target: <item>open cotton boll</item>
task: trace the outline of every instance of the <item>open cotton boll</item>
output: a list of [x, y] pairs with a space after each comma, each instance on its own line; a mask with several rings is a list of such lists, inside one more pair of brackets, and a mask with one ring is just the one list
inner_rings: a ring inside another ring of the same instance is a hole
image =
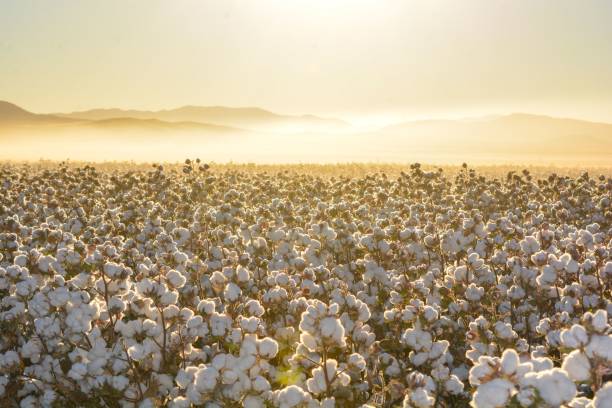
[[300, 404], [309, 402], [312, 398], [308, 393], [301, 388], [296, 385], [291, 385], [284, 388], [279, 391], [277, 397], [277, 401], [279, 408], [291, 408], [299, 406]]
[[591, 358], [596, 357], [605, 360], [608, 364], [612, 364], [612, 335], [598, 335], [596, 334], [591, 336], [591, 339], [589, 343], [585, 348], [585, 354]]
[[213, 390], [217, 384], [217, 381], [219, 377], [219, 371], [214, 367], [210, 366], [206, 366], [195, 372], [194, 377], [194, 384], [195, 388], [198, 392], [203, 393], [209, 392]]
[[590, 379], [591, 375], [591, 365], [586, 355], [580, 350], [574, 350], [564, 358], [561, 368], [566, 371], [571, 379], [575, 381], [586, 381]]
[[320, 324], [321, 330], [321, 335], [325, 337], [330, 338], [339, 342], [343, 339], [344, 335], [344, 328], [341, 323], [339, 319], [332, 317], [327, 317], [322, 319]]
[[612, 406], [612, 382], [608, 382], [596, 393], [592, 404], [594, 408], [607, 408]]
[[501, 360], [501, 370], [504, 374], [509, 375], [513, 374], [516, 370], [519, 364], [519, 357], [514, 349], [508, 349], [503, 352]]
[[505, 379], [497, 378], [483, 384], [479, 386], [473, 396], [471, 405], [476, 408], [498, 408], [505, 407], [511, 398], [516, 392], [515, 385]]
[[429, 395], [427, 391], [424, 388], [420, 387], [412, 391], [409, 391], [404, 398], [402, 406], [404, 408], [426, 408], [433, 407], [435, 402], [435, 398]]
[[259, 353], [261, 357], [269, 359], [274, 358], [278, 352], [279, 348], [278, 343], [274, 340], [272, 338], [266, 337], [257, 342]]
[[166, 273], [166, 279], [169, 284], [174, 288], [178, 289], [182, 287], [183, 287], [186, 282], [186, 278], [179, 272], [175, 270], [171, 270]]
[[225, 289], [224, 294], [225, 299], [231, 302], [235, 301], [242, 295], [242, 291], [239, 286], [232, 282], [231, 282], [226, 285]]
[[536, 372], [527, 373], [522, 383], [523, 386], [531, 386], [538, 390], [538, 395], [550, 406], [559, 406], [564, 403], [571, 401], [577, 393], [576, 386], [570, 379], [567, 373], [563, 370], [559, 368], [552, 368], [552, 369], [534, 373]]

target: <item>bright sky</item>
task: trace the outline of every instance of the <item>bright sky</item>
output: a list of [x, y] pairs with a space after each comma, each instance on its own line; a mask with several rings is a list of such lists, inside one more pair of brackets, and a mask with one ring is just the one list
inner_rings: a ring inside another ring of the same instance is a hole
[[284, 113], [310, 113], [346, 116], [413, 117], [473, 115], [517, 111], [567, 116], [612, 122], [612, 1], [539, 0], [409, 1], [364, 0], [190, 1], [117, 0], [95, 1], [59, 0], [51, 1], [1, 0], [0, 5], [0, 97], [36, 112], [70, 111], [99, 107], [153, 109], [191, 105], [257, 106]]

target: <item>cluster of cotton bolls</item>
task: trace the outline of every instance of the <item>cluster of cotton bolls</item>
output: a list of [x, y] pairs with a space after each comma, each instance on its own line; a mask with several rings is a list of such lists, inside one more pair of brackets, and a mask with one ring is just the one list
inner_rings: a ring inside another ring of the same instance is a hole
[[453, 176], [412, 165], [396, 178], [380, 173], [357, 177], [219, 170], [189, 159], [182, 168], [157, 165], [148, 170], [129, 166], [102, 170], [93, 166], [0, 165], [0, 407], [282, 407], [541, 407], [612, 408], [612, 178], [551, 175], [535, 177], [526, 171], [499, 178], [482, 176], [465, 166]]

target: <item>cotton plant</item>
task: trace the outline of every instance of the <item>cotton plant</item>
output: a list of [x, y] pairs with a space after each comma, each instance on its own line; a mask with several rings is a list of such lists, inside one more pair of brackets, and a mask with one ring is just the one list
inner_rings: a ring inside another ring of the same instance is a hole
[[0, 406], [244, 407], [380, 407], [525, 406], [608, 407], [611, 396], [610, 326], [612, 271], [612, 220], [610, 210], [612, 183], [606, 176], [510, 173], [502, 177], [487, 177], [464, 165], [452, 175], [414, 163], [396, 176], [383, 174], [323, 177], [302, 173], [212, 169], [196, 159], [179, 165], [157, 164], [146, 167], [111, 168], [87, 165], [0, 165], [0, 358]]

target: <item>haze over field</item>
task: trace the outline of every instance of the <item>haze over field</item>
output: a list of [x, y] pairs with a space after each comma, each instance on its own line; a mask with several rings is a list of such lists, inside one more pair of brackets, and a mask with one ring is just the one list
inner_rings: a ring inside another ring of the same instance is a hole
[[366, 129], [338, 119], [304, 115], [297, 116], [283, 115], [256, 108], [199, 107], [192, 106], [160, 111], [144, 111], [109, 109], [99, 109], [83, 112], [47, 114], [35, 114], [7, 102], [0, 102], [0, 140], [5, 147], [0, 154], [0, 159], [22, 160], [43, 158], [54, 159], [92, 160], [179, 161], [185, 157], [195, 155], [207, 161], [244, 161], [265, 163], [363, 161], [393, 162], [422, 161], [437, 163], [461, 163], [467, 157], [474, 163], [486, 164], [520, 162], [527, 164], [546, 164], [577, 165], [583, 163], [592, 166], [607, 165], [612, 162], [612, 124], [518, 113], [505, 115], [453, 120], [418, 120]]

